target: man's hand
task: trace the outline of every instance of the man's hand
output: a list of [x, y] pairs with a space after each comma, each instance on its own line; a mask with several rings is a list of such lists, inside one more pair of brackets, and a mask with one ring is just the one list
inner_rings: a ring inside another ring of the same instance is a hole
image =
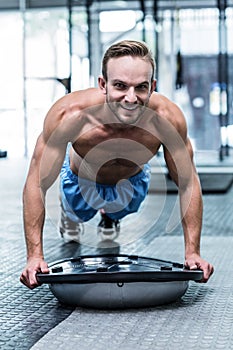
[[33, 289], [39, 286], [41, 284], [37, 281], [36, 277], [36, 274], [39, 273], [48, 273], [49, 271], [47, 263], [41, 258], [29, 258], [27, 264], [20, 277], [20, 281], [26, 286], [31, 289]]
[[203, 259], [197, 254], [193, 254], [186, 258], [184, 265], [187, 268], [191, 270], [199, 269], [203, 271], [203, 278], [200, 282], [206, 283], [212, 274], [213, 274], [214, 270], [213, 266], [209, 263]]

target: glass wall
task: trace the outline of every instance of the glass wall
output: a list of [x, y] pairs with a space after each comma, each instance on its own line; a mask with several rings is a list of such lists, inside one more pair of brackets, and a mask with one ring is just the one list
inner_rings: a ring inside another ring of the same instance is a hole
[[65, 93], [65, 88], [58, 80], [69, 77], [70, 72], [69, 59], [69, 45], [67, 25], [67, 12], [63, 10], [37, 11], [26, 11], [25, 34], [25, 52], [26, 98], [27, 136], [28, 140], [27, 145], [28, 153], [31, 153], [35, 143], [36, 138], [40, 133], [45, 115], [53, 102]]
[[73, 21], [78, 25], [74, 26], [73, 36], [78, 38], [74, 47], [72, 62], [70, 58], [68, 15], [68, 10], [63, 9], [27, 10], [23, 22], [23, 15], [19, 12], [0, 12], [0, 41], [1, 51], [0, 80], [0, 120], [1, 124], [0, 133], [0, 149], [8, 151], [9, 157], [16, 157], [26, 155], [31, 155], [37, 137], [42, 129], [43, 121], [48, 110], [54, 101], [66, 93], [65, 80], [70, 77], [71, 61], [73, 69], [72, 89], [80, 89], [88, 86], [89, 81], [88, 74], [87, 43], [85, 21], [85, 13], [81, 12], [75, 14]]
[[[219, 13], [217, 9], [198, 9], [200, 10], [182, 9], [184, 10], [166, 11], [161, 14], [159, 41], [159, 77], [158, 81], [159, 91], [163, 93], [179, 104], [183, 110], [189, 127], [190, 135], [193, 145], [196, 150], [218, 150], [222, 142], [225, 143], [225, 128], [221, 128], [219, 118], [220, 99], [218, 79], [219, 41]], [[229, 97], [230, 115], [229, 122], [231, 125], [232, 93], [232, 70], [231, 66], [233, 48], [233, 44], [230, 33], [232, 32], [232, 17], [233, 11], [229, 8], [226, 13], [227, 18], [226, 23], [228, 60], [229, 64], [229, 69], [228, 73], [229, 81]], [[226, 106], [226, 92], [224, 91], [222, 95], [222, 106], [225, 112]], [[233, 138], [230, 131], [231, 127], [228, 127], [229, 139], [228, 139], [231, 146]], [[180, 78], [181, 85], [177, 87], [177, 82]]]
[[[156, 57], [158, 72], [157, 90], [179, 104], [183, 110], [188, 123], [191, 139], [196, 150], [217, 150], [227, 131], [220, 127], [218, 115], [219, 102], [216, 88], [218, 81], [218, 55], [219, 51], [218, 32], [219, 13], [217, 9], [191, 10], [187, 9], [159, 11], [157, 24], [154, 20], [152, 9], [146, 11], [145, 17], [140, 9], [118, 8], [105, 10], [95, 1], [88, 18], [87, 8], [74, 7], [72, 12], [72, 31], [69, 25], [69, 11], [65, 8], [57, 8], [42, 10], [26, 10], [24, 21], [21, 12], [0, 12], [0, 44], [1, 48], [0, 83], [0, 149], [6, 149], [10, 157], [31, 155], [36, 139], [42, 128], [44, 117], [55, 100], [64, 95], [67, 91], [65, 84], [71, 77], [71, 91], [96, 86], [103, 52], [107, 47], [118, 40], [127, 39], [146, 40]], [[226, 10], [227, 19], [226, 24], [228, 33], [227, 42], [229, 57], [229, 72], [230, 100], [232, 96], [233, 77], [232, 64], [233, 41], [230, 34], [233, 28], [233, 8]], [[229, 143], [233, 145], [231, 126], [227, 130]], [[228, 107], [232, 110], [232, 99]]]
[[0, 62], [0, 112], [0, 149], [9, 150], [9, 153], [13, 153], [17, 155], [22, 155], [24, 151], [24, 129], [23, 100], [23, 87], [22, 64], [22, 21], [20, 13], [12, 13], [2, 12], [0, 15], [0, 45], [1, 49]]

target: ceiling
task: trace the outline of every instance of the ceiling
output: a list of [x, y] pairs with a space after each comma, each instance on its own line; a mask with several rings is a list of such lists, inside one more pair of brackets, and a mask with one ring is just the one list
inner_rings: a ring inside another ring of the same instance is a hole
[[228, 8], [233, 6], [233, 0], [156, 0], [152, 1], [146, 0], [138, 0], [140, 1], [132, 0], [122, 1], [114, 0], [116, 1], [102, 0], [39, 0], [0, 0], [0, 11], [7, 10], [16, 10], [21, 8], [32, 9], [47, 8], [62, 7], [67, 6], [70, 4], [73, 6], [84, 6], [92, 4], [97, 5], [99, 9], [103, 10], [120, 9], [130, 9], [128, 8], [137, 9], [142, 8], [142, 6], [148, 6], [150, 7], [155, 5], [160, 10], [182, 8], [182, 9], [195, 8], [213, 8], [218, 6], [218, 3], [222, 4], [227, 4]]

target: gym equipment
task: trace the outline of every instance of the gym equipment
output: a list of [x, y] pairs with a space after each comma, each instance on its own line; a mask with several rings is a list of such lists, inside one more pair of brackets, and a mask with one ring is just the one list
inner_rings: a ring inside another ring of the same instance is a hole
[[7, 156], [7, 151], [5, 150], [0, 149], [0, 158], [6, 158]]
[[191, 270], [185, 269], [183, 265], [178, 263], [133, 255], [123, 255], [106, 254], [104, 255], [88, 255], [75, 258], [61, 260], [50, 265], [48, 274], [37, 274], [37, 278], [40, 283], [47, 283], [54, 296], [62, 303], [85, 307], [104, 309], [109, 309], [147, 307], [170, 303], [178, 299], [186, 292], [190, 280], [199, 281], [203, 278], [203, 272], [199, 270]]

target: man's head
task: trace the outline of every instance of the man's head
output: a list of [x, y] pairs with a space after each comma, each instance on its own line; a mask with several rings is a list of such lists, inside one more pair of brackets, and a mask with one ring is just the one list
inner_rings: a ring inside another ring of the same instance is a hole
[[106, 97], [106, 101], [110, 109], [121, 123], [128, 124], [134, 124], [142, 115], [146, 107], [148, 106], [150, 97], [154, 91], [157, 82], [154, 79], [154, 61], [151, 53], [147, 46], [143, 43], [136, 41], [125, 40], [111, 46], [106, 52], [103, 59], [103, 68], [102, 70], [103, 76], [98, 78], [98, 85], [102, 92]]
[[117, 58], [126, 56], [137, 57], [138, 57], [150, 63], [152, 67], [152, 75], [151, 80], [152, 82], [154, 78], [155, 64], [152, 54], [150, 50], [145, 43], [137, 41], [129, 40], [123, 40], [109, 47], [105, 53], [102, 62], [102, 73], [103, 77], [107, 82], [108, 78], [107, 72], [108, 68], [108, 61], [112, 58]]

